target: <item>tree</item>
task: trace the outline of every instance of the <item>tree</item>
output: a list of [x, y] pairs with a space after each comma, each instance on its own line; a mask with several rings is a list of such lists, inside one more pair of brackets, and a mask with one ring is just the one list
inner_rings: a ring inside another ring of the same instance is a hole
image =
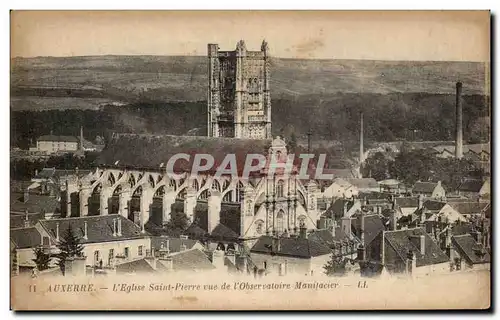
[[65, 262], [68, 257], [78, 257], [82, 256], [83, 251], [83, 247], [81, 243], [79, 238], [75, 235], [72, 228], [71, 223], [62, 238], [57, 245], [57, 246], [60, 251], [56, 256], [58, 260], [58, 264], [63, 274], [65, 272], [64, 268]]
[[362, 168], [362, 173], [364, 177], [371, 177], [378, 181], [383, 180], [387, 178], [387, 173], [389, 164], [389, 160], [385, 157], [383, 153], [378, 152], [366, 159], [365, 163]]
[[331, 258], [323, 268], [325, 269], [325, 274], [329, 276], [344, 276], [346, 273], [346, 265], [348, 261], [348, 260], [341, 257], [336, 256], [332, 254]]
[[48, 269], [50, 264], [51, 258], [50, 254], [46, 254], [41, 247], [38, 247], [33, 249], [33, 250], [35, 257], [35, 258], [31, 260], [36, 264], [38, 270], [40, 271]]
[[187, 216], [184, 212], [172, 212], [171, 218], [169, 222], [167, 224], [167, 228], [171, 230], [182, 231], [186, 230], [188, 226], [189, 222], [189, 220]]

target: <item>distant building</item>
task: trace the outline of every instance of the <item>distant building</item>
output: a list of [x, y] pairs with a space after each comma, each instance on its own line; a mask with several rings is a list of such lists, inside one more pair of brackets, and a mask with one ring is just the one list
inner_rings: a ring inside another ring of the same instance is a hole
[[416, 182], [412, 189], [413, 196], [414, 195], [423, 195], [421, 196], [437, 199], [445, 199], [446, 195], [446, 192], [440, 181], [436, 182], [422, 182], [418, 181], [420, 182]]
[[484, 198], [489, 197], [491, 190], [490, 178], [484, 181], [477, 179], [465, 179], [460, 185], [458, 189], [458, 196], [464, 196], [468, 198]]
[[323, 198], [327, 199], [342, 198], [351, 198], [358, 195], [358, 189], [350, 183], [344, 179], [336, 178], [332, 184], [325, 188], [322, 194]]
[[375, 179], [371, 178], [355, 178], [351, 179], [346, 179], [347, 183], [348, 182], [355, 187], [360, 192], [377, 192], [381, 191], [379, 185]]
[[458, 221], [463, 222], [467, 222], [466, 217], [459, 212], [449, 204], [445, 202], [429, 200], [423, 203], [422, 207], [416, 210], [413, 215], [413, 221], [421, 223], [428, 222], [426, 221], [434, 222], [442, 220], [443, 221], [457, 222]]
[[78, 151], [79, 147], [79, 142], [77, 138], [73, 136], [64, 136], [48, 135], [44, 135], [37, 138], [36, 150], [31, 151], [36, 151], [48, 153], [67, 152], [74, 152]]

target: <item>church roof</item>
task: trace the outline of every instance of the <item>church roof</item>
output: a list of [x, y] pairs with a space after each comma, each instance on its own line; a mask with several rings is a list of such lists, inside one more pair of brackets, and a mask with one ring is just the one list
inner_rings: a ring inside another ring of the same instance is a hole
[[184, 160], [176, 161], [174, 170], [178, 172], [190, 172], [195, 154], [209, 154], [213, 156], [215, 161], [213, 168], [217, 168], [228, 154], [235, 154], [238, 171], [242, 173], [247, 154], [267, 154], [269, 148], [271, 144], [270, 140], [243, 139], [229, 138], [216, 138], [201, 136], [184, 136], [162, 135], [136, 134], [115, 134], [103, 150], [97, 160], [97, 164], [103, 166], [137, 168], [159, 169], [161, 165], [164, 169], [168, 161], [172, 156], [180, 153], [184, 153], [190, 155], [190, 162]]

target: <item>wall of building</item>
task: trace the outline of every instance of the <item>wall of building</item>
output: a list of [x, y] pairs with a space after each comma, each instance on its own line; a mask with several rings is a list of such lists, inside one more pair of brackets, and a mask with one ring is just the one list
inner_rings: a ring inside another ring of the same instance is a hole
[[274, 274], [278, 273], [278, 266], [283, 264], [287, 274], [297, 274], [310, 275], [312, 270], [313, 274], [324, 273], [323, 268], [330, 259], [330, 255], [326, 255], [310, 258], [300, 258], [285, 256], [274, 256], [267, 254], [251, 253], [251, 259], [259, 268], [263, 268], [266, 264], [268, 272]]
[[32, 259], [35, 259], [35, 255], [32, 248], [26, 248], [24, 249], [17, 249], [18, 259], [18, 265], [23, 266], [35, 266], [35, 264]]
[[77, 151], [78, 149], [78, 142], [71, 142], [45, 141], [37, 141], [37, 147], [38, 151], [40, 151], [50, 153], [60, 151]]
[[[115, 261], [117, 261], [116, 256], [119, 255], [123, 255], [125, 252], [125, 248], [129, 248], [128, 258], [123, 259], [120, 261], [127, 261], [134, 260], [140, 258], [145, 257], [146, 253], [151, 247], [151, 242], [149, 238], [142, 238], [138, 239], [104, 242], [98, 243], [84, 244], [83, 247], [84, 247], [83, 251], [86, 258], [86, 265], [98, 265], [98, 261], [94, 261], [94, 257], [95, 251], [99, 251], [99, 260], [103, 260], [103, 266], [107, 266], [111, 261], [109, 259], [110, 250], [113, 249], [113, 256], [115, 257]], [[142, 245], [142, 255], [139, 255], [138, 249]]]
[[418, 267], [413, 271], [416, 276], [420, 276], [434, 274], [440, 274], [449, 273], [450, 271], [450, 262], [446, 262], [444, 263], [436, 264]]

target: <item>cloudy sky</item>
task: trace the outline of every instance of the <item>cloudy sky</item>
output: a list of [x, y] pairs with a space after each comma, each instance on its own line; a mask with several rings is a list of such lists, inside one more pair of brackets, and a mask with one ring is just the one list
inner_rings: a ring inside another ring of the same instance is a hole
[[39, 12], [17, 11], [11, 15], [11, 53], [12, 57], [106, 55], [206, 55], [207, 43], [219, 43], [221, 50], [232, 50], [239, 39], [244, 39], [249, 50], [259, 50], [263, 37], [267, 40], [274, 56], [289, 58], [405, 60], [489, 61], [489, 12], [295, 12], [291, 11], [271, 12], [218, 12], [214, 11], [168, 12], [163, 11], [95, 12]]

